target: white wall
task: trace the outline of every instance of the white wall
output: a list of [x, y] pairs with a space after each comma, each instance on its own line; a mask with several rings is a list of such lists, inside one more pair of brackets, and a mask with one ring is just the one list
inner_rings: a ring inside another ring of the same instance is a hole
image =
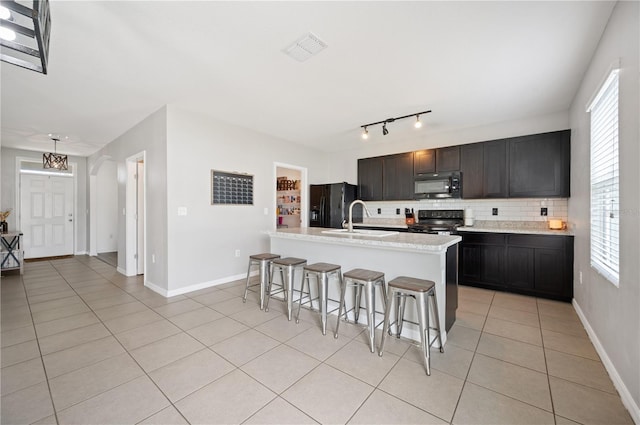
[[105, 161], [99, 169], [96, 175], [97, 192], [96, 196], [97, 242], [97, 253], [117, 251], [118, 245], [118, 193], [117, 167], [115, 161]]
[[[313, 183], [327, 181], [327, 155], [318, 151], [215, 120], [210, 117], [168, 105], [168, 226], [169, 290], [175, 293], [219, 282], [245, 274], [249, 255], [267, 251], [269, 247], [268, 237], [261, 232], [275, 229], [276, 181], [274, 162], [278, 162], [308, 168], [308, 180]], [[254, 176], [254, 205], [246, 206], [211, 205], [211, 169], [224, 171], [247, 173]], [[187, 207], [187, 216], [177, 216], [178, 207]], [[235, 249], [240, 249], [240, 257], [235, 257]]]
[[[7, 221], [10, 230], [16, 229], [17, 211], [20, 205], [16, 205], [17, 200], [16, 191], [16, 157], [32, 158], [38, 161], [42, 161], [42, 153], [31, 151], [2, 147], [1, 150], [1, 174], [2, 172], [0, 207], [1, 211], [12, 207], [13, 210]], [[87, 212], [88, 208], [87, 173], [87, 159], [83, 157], [69, 156], [69, 164], [74, 163], [77, 165], [76, 176], [77, 185], [75, 194], [76, 208], [75, 254], [82, 254], [88, 252], [88, 217]]]
[[[572, 133], [571, 190], [572, 196], [569, 201], [569, 216], [575, 225], [574, 297], [576, 306], [588, 323], [592, 338], [610, 372], [627, 407], [634, 416], [636, 423], [640, 423], [640, 313], [640, 258], [639, 253], [640, 227], [639, 223], [640, 211], [640, 176], [638, 164], [640, 159], [639, 139], [640, 93], [639, 85], [640, 7], [639, 2], [618, 2], [572, 105], [570, 113]], [[598, 91], [612, 63], [619, 59], [621, 66], [619, 81], [619, 115], [620, 201], [621, 214], [620, 235], [620, 284], [617, 288], [590, 267], [589, 211], [590, 207], [589, 144], [589, 116], [585, 111], [588, 102], [594, 93]], [[583, 283], [579, 282], [579, 273], [583, 274]]]
[[389, 125], [389, 134], [385, 136], [381, 135], [379, 126], [369, 130], [370, 137], [366, 141], [359, 138], [353, 140], [353, 149], [342, 151], [333, 155], [329, 164], [329, 181], [345, 181], [357, 184], [357, 159], [418, 150], [479, 142], [517, 136], [569, 129], [569, 117], [568, 110], [548, 115], [528, 118], [521, 120], [497, 123], [489, 125], [458, 130], [453, 132], [439, 133], [433, 129], [429, 129], [429, 114], [422, 117], [424, 127], [420, 130], [416, 130], [413, 137], [407, 138], [399, 138], [393, 131], [392, 125], [402, 125], [398, 123]]
[[[145, 281], [166, 289], [168, 285], [167, 272], [168, 267], [167, 246], [167, 143], [166, 139], [167, 131], [167, 112], [164, 106], [129, 130], [99, 151], [88, 158], [88, 167], [91, 172], [98, 172], [92, 167], [99, 163], [101, 168], [107, 161], [102, 162], [101, 158], [107, 157], [115, 162], [117, 167], [118, 191], [117, 201], [119, 218], [117, 230], [118, 250], [118, 268], [124, 270], [126, 265], [125, 236], [125, 222], [122, 212], [126, 204], [126, 182], [127, 178], [126, 159], [142, 151], [146, 151], [146, 160], [145, 167], [146, 171], [147, 227], [145, 256], [146, 268]], [[153, 253], [157, 262], [152, 262], [150, 258]]]

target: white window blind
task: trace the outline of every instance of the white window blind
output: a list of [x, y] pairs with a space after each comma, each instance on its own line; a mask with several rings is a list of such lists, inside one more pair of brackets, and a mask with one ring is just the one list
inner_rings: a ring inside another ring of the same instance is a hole
[[590, 114], [591, 132], [590, 150], [591, 204], [590, 222], [591, 248], [591, 265], [600, 273], [617, 286], [619, 282], [619, 161], [618, 138], [618, 70], [614, 69], [610, 74], [590, 105], [587, 110]]

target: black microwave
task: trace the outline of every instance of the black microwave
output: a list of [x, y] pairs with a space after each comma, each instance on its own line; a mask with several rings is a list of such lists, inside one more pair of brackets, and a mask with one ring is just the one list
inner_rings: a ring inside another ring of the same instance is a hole
[[443, 172], [441, 173], [432, 173], [416, 175], [414, 179], [414, 199], [430, 199], [453, 198], [461, 198], [461, 190], [462, 178], [460, 172]]

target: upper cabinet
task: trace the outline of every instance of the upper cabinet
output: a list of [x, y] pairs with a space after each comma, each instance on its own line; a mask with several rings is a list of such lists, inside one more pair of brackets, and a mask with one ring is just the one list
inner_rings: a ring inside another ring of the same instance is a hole
[[370, 201], [377, 201], [382, 200], [383, 177], [382, 167], [383, 161], [382, 157], [376, 157], [372, 158], [358, 159], [358, 193], [359, 199]]
[[414, 198], [414, 176], [437, 172], [462, 171], [462, 197], [466, 199], [524, 197], [570, 197], [570, 130], [553, 132], [435, 149], [430, 149], [358, 160], [358, 181], [361, 199], [373, 201], [388, 200], [409, 200]]
[[460, 146], [452, 146], [450, 147], [440, 148], [436, 149], [436, 172], [459, 171], [460, 169]]
[[559, 131], [509, 139], [509, 197], [570, 197], [570, 130]]
[[413, 173], [414, 167], [414, 155], [412, 151], [408, 153], [397, 154], [383, 157], [383, 200], [409, 200], [414, 198], [414, 177]]
[[483, 184], [483, 198], [504, 198], [508, 197], [507, 164], [508, 159], [507, 154], [507, 140], [497, 140], [483, 143], [484, 152], [483, 153], [483, 174], [482, 178]]
[[460, 170], [460, 146], [452, 146], [443, 148], [422, 150], [414, 152], [414, 174], [417, 175], [439, 172], [458, 171]]
[[417, 175], [430, 173], [434, 173], [436, 170], [436, 149], [427, 149], [414, 152], [414, 174]]

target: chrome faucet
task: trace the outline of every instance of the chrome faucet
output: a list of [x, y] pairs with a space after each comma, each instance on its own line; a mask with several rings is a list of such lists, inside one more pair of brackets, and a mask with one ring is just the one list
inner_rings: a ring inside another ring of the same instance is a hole
[[353, 220], [352, 216], [353, 212], [353, 206], [356, 204], [360, 204], [362, 205], [367, 217], [370, 217], [371, 215], [368, 210], [364, 201], [360, 200], [355, 200], [350, 203], [349, 208], [349, 214], [348, 231], [349, 233], [353, 233]]

